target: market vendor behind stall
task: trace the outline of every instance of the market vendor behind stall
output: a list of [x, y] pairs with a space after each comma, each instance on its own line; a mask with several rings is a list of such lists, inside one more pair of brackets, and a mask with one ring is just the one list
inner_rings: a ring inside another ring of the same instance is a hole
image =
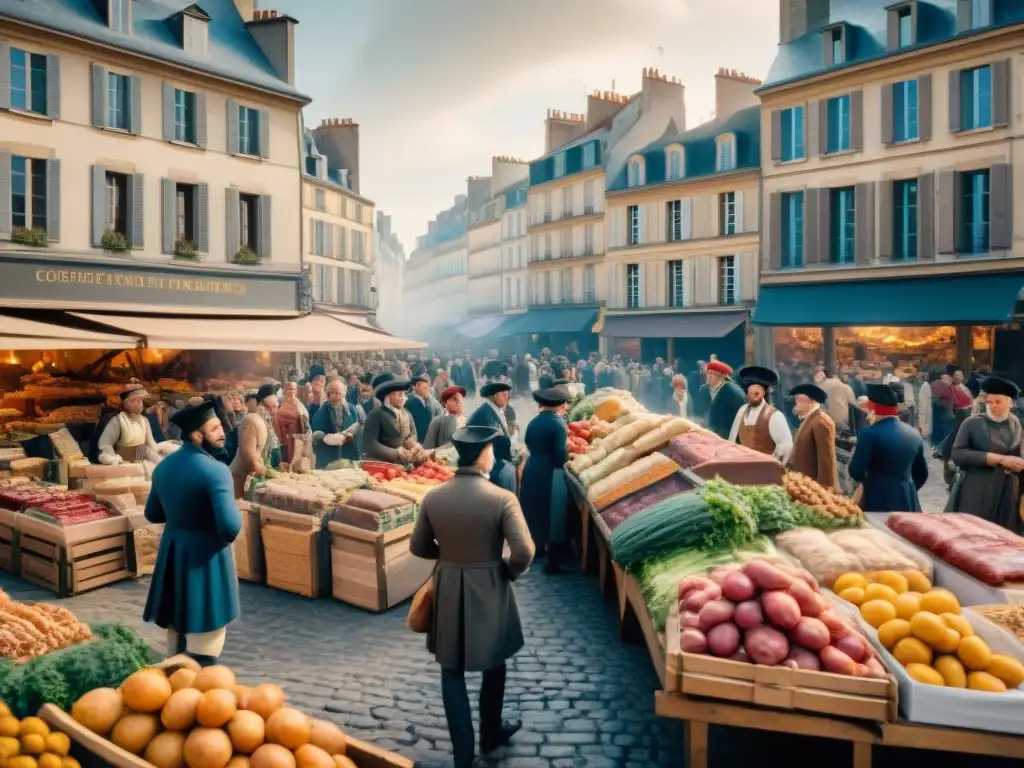
[[298, 386], [296, 382], [286, 382], [283, 387], [283, 401], [274, 416], [274, 425], [275, 433], [281, 446], [281, 461], [292, 463], [295, 454], [295, 437], [311, 434], [310, 419], [308, 411], [298, 398]]
[[335, 379], [327, 385], [327, 402], [318, 409], [312, 420], [313, 446], [317, 469], [324, 469], [332, 462], [342, 459], [357, 461], [361, 458], [362, 442], [362, 430], [366, 417], [360, 406], [351, 404], [346, 398], [345, 386], [340, 379]]
[[406, 397], [410, 384], [409, 380], [397, 379], [393, 374], [385, 372], [374, 378], [375, 397], [382, 402], [381, 407], [375, 408], [366, 418], [363, 431], [363, 456], [368, 459], [402, 464], [421, 463], [430, 457], [418, 442], [410, 413], [404, 408]]
[[120, 393], [121, 411], [106, 423], [98, 440], [98, 462], [107, 465], [117, 465], [123, 463], [159, 462], [161, 458], [149, 421], [143, 413], [145, 399], [149, 396], [146, 390], [140, 386], [135, 386]]
[[778, 383], [778, 374], [773, 370], [758, 366], [748, 366], [739, 371], [740, 385], [746, 392], [748, 402], [737, 411], [729, 436], [729, 442], [738, 442], [744, 446], [776, 458], [784, 464], [788, 461], [793, 444], [793, 440], [788, 423], [782, 413], [768, 402], [768, 395]]
[[267, 408], [276, 406], [276, 398], [273, 385], [265, 384], [256, 393], [256, 408], [244, 417], [238, 427], [238, 451], [229, 468], [234, 480], [235, 498], [242, 498], [248, 477], [264, 477], [271, 466], [271, 455], [274, 437], [272, 418]]
[[430, 377], [424, 372], [414, 378], [412, 384], [412, 393], [407, 396], [405, 407], [412, 417], [416, 432], [417, 440], [422, 444], [426, 439], [431, 420], [443, 413], [442, 407], [432, 395]]
[[482, 426], [497, 429], [501, 434], [494, 444], [495, 462], [490, 478], [493, 483], [514, 493], [516, 489], [516, 475], [511, 441], [512, 433], [505, 411], [511, 393], [511, 383], [500, 381], [493, 381], [483, 385], [480, 389], [480, 394], [485, 400], [470, 417], [467, 422], [467, 427]]
[[732, 379], [733, 370], [729, 365], [713, 359], [706, 367], [707, 382], [710, 398], [710, 403], [707, 420], [707, 428], [723, 439], [727, 439], [737, 413], [744, 403], [744, 393]]

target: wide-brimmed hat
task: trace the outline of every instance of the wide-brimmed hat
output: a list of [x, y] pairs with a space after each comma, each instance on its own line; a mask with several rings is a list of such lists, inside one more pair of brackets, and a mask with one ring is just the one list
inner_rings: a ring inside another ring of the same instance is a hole
[[374, 392], [375, 396], [378, 400], [382, 400], [388, 395], [395, 392], [406, 391], [411, 387], [411, 381], [403, 379], [397, 379], [392, 373], [384, 373], [374, 379]]
[[825, 391], [815, 384], [801, 384], [794, 387], [789, 391], [789, 395], [794, 397], [798, 395], [804, 395], [820, 404], [824, 403], [827, 399], [827, 395]]
[[480, 387], [480, 395], [485, 398], [490, 397], [502, 392], [511, 391], [512, 388], [510, 384], [506, 382], [490, 382]]
[[457, 394], [462, 395], [464, 398], [467, 394], [466, 389], [460, 386], [451, 386], [442, 391], [440, 395], [440, 402], [443, 404]]
[[199, 404], [192, 405], [177, 411], [169, 418], [170, 422], [176, 426], [186, 435], [201, 429], [207, 422], [218, 418], [214, 405], [211, 401], [205, 400]]
[[571, 398], [569, 391], [563, 386], [554, 386], [552, 387], [538, 390], [532, 393], [533, 399], [539, 404], [543, 406], [554, 407], [567, 403]]
[[779, 380], [778, 374], [773, 370], [766, 367], [758, 366], [747, 366], [739, 370], [739, 383], [745, 391], [750, 385], [755, 384], [759, 385], [767, 390], [776, 386]]
[[985, 394], [1005, 396], [1015, 400], [1019, 395], [1019, 387], [1011, 381], [994, 376], [987, 376], [981, 383], [980, 388]]

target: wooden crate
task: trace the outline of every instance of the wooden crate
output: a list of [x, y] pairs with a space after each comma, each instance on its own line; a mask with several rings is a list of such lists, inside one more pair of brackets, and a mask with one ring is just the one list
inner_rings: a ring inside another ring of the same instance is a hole
[[850, 677], [831, 673], [766, 666], [680, 651], [678, 610], [670, 612], [666, 625], [666, 663], [664, 686], [667, 691], [688, 696], [718, 699], [776, 709], [799, 711], [879, 722], [891, 722], [898, 717], [898, 687], [891, 674], [887, 680]]
[[314, 516], [278, 510], [259, 505], [260, 533], [266, 565], [266, 585], [308, 597], [319, 597], [328, 582], [324, 579], [323, 568], [329, 566], [329, 558], [326, 565], [322, 562], [326, 554], [322, 550], [325, 539], [321, 538], [322, 527]]
[[64, 528], [17, 514], [19, 575], [22, 579], [54, 591], [59, 596], [73, 595], [130, 577], [126, 536], [129, 530], [128, 518], [117, 516]]
[[240, 500], [237, 502], [242, 522], [241, 532], [233, 544], [233, 551], [236, 573], [239, 579], [259, 583], [264, 583], [266, 578], [266, 564], [260, 528], [260, 516], [258, 510], [249, 502]]
[[408, 524], [392, 531], [381, 533], [372, 532], [331, 520], [327, 526], [331, 538], [332, 592], [335, 599], [375, 612], [383, 611], [411, 597], [430, 576], [435, 562], [416, 557], [409, 552], [409, 541], [415, 524]]
[[14, 517], [19, 514], [8, 510], [0, 509], [0, 571], [11, 573], [18, 573], [18, 533]]

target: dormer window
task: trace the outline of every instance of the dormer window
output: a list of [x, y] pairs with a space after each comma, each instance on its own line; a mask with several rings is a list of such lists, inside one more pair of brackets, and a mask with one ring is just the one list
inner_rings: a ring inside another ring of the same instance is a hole
[[911, 0], [888, 8], [887, 34], [889, 51], [896, 50], [913, 46], [917, 44], [918, 10], [916, 0]]
[[566, 160], [565, 153], [560, 153], [554, 157], [554, 176], [557, 178], [564, 176], [566, 171]]
[[642, 159], [634, 157], [629, 160], [627, 168], [627, 187], [634, 187], [640, 186], [645, 183], [644, 178], [644, 171]]
[[992, 6], [993, 0], [958, 0], [957, 15], [957, 27], [959, 33], [985, 28], [992, 25]]
[[107, 7], [107, 20], [109, 28], [113, 31], [123, 34], [130, 34], [131, 30], [132, 22], [131, 8], [132, 0], [104, 0]]
[[181, 44], [183, 51], [204, 58], [208, 52], [208, 24], [211, 17], [198, 5], [193, 4], [167, 18], [168, 25]]
[[844, 64], [848, 62], [848, 50], [847, 29], [844, 23], [823, 29], [823, 43], [824, 63], [826, 67]]
[[666, 148], [666, 180], [671, 181], [683, 178], [684, 173], [683, 158], [683, 150], [681, 146], [677, 145], [672, 145]]
[[731, 134], [720, 136], [716, 139], [717, 150], [716, 153], [716, 168], [718, 172], [723, 172], [735, 170], [736, 166], [736, 148], [735, 135]]

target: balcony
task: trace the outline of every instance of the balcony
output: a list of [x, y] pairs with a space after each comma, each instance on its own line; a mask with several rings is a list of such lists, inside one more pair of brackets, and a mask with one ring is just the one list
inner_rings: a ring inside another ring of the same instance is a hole
[[554, 257], [550, 254], [538, 255], [530, 256], [528, 265], [545, 264], [569, 264], [603, 256], [603, 253], [597, 252], [591, 247], [577, 253], [565, 253]]
[[[542, 219], [536, 220], [528, 227], [528, 231], [534, 231], [547, 228], [554, 229], [563, 224], [573, 224], [580, 223], [590, 220], [598, 220], [603, 218], [604, 212], [596, 209], [592, 206], [585, 206], [582, 213], [571, 212], [566, 215], [561, 215], [555, 218], [549, 214], [545, 214]], [[547, 225], [556, 225], [550, 227]]]

